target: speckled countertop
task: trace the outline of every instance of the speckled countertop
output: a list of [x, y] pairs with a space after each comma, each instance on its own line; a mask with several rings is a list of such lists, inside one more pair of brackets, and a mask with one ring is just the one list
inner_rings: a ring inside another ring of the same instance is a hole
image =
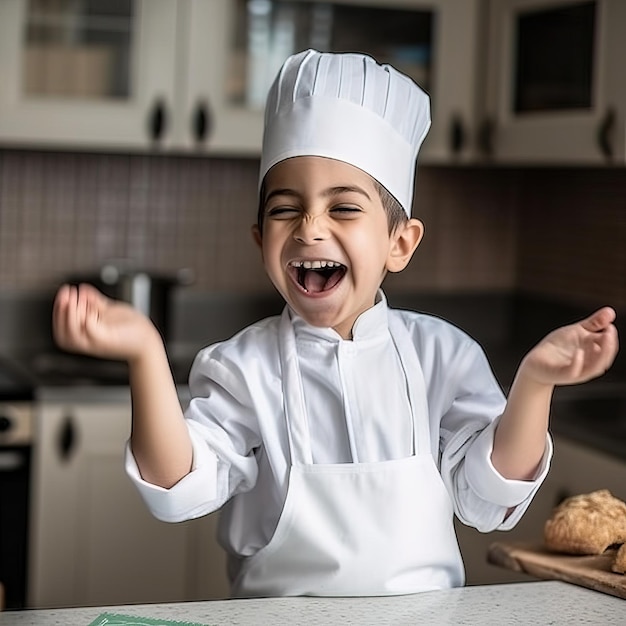
[[165, 604], [22, 611], [0, 613], [0, 625], [5, 626], [87, 626], [105, 611], [114, 613], [154, 619], [190, 621], [213, 626], [254, 625], [278, 626], [283, 625], [391, 625], [444, 624], [467, 625], [551, 624], [626, 624], [626, 604], [624, 600], [563, 582], [549, 581], [469, 587], [404, 596], [367, 598], [295, 598], [232, 600]]

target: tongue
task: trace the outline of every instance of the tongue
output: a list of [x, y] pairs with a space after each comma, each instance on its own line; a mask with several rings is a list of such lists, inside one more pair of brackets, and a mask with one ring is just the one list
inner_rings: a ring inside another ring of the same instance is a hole
[[304, 281], [304, 287], [308, 290], [306, 291], [317, 293], [323, 291], [325, 286], [327, 282], [327, 277], [324, 273], [315, 271], [314, 270], [310, 270], [305, 272]]
[[322, 270], [310, 270], [302, 269], [299, 276], [300, 284], [308, 291], [314, 293], [319, 293], [326, 290], [332, 289], [342, 278], [345, 272], [343, 269], [331, 269], [327, 268]]

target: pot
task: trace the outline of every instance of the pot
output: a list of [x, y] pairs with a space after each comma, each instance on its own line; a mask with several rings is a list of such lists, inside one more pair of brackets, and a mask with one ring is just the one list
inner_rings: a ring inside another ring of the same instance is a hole
[[69, 281], [72, 284], [88, 283], [94, 286], [107, 296], [114, 299], [127, 302], [150, 318], [158, 329], [165, 340], [169, 339], [169, 323], [172, 295], [176, 287], [190, 284], [192, 280], [191, 271], [186, 269], [180, 270], [174, 274], [161, 274], [117, 264], [107, 264], [102, 267], [99, 273], [72, 277]]

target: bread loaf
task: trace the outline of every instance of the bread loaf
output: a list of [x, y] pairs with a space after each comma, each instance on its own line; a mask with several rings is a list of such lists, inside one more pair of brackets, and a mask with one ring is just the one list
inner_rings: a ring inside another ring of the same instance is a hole
[[546, 545], [550, 550], [572, 554], [592, 555], [603, 553], [609, 546], [626, 543], [626, 503], [616, 498], [607, 490], [601, 490], [590, 493], [574, 496], [566, 499], [556, 508], [544, 526], [544, 537]]

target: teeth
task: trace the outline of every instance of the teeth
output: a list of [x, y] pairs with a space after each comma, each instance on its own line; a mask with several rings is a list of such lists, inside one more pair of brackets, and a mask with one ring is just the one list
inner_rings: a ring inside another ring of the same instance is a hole
[[338, 262], [323, 260], [315, 260], [313, 261], [295, 261], [291, 263], [292, 266], [297, 268], [302, 267], [306, 269], [317, 269], [339, 267], [342, 265]]

